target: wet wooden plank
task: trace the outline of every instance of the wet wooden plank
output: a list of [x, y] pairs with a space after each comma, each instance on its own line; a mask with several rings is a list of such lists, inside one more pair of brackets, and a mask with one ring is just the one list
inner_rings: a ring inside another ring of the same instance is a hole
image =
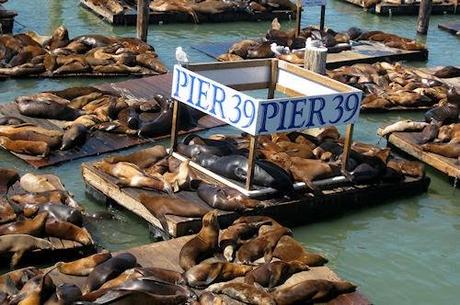
[[[179, 265], [179, 252], [182, 247], [192, 236], [187, 236], [161, 242], [154, 243], [130, 249], [122, 252], [128, 252], [132, 254], [136, 257], [139, 264], [144, 267], [154, 267], [170, 269], [179, 272], [183, 272]], [[313, 279], [324, 279], [336, 281], [341, 279], [338, 275], [333, 272], [330, 268], [326, 266], [320, 267], [313, 267], [310, 271], [302, 272], [293, 275], [284, 285], [288, 286], [293, 285], [304, 280]], [[342, 295], [326, 303], [328, 305], [369, 305], [372, 303], [358, 290], [354, 292]], [[72, 283], [82, 287], [87, 279], [84, 277], [79, 277], [63, 275], [57, 271], [54, 271], [50, 274], [56, 285], [64, 283]]]
[[[136, 136], [121, 134], [115, 134], [102, 131], [93, 131], [83, 146], [64, 151], [54, 151], [47, 158], [11, 153], [35, 168], [41, 168], [94, 155], [96, 155], [128, 148], [149, 142], [149, 140], [141, 139]], [[120, 92], [121, 89], [137, 98], [151, 99], [156, 94], [162, 94], [169, 97], [171, 93], [172, 74], [171, 73], [140, 79], [134, 79], [117, 83], [108, 83], [95, 86], [97, 88], [113, 92]], [[63, 131], [64, 121], [42, 119], [27, 117], [20, 114], [15, 103], [11, 102], [0, 106], [0, 116], [15, 116], [20, 118], [27, 122], [49, 129]], [[224, 123], [209, 116], [204, 116], [198, 120], [197, 127], [187, 130], [181, 130], [178, 134], [184, 134], [224, 125]], [[169, 134], [156, 137], [152, 140], [158, 140], [168, 138]]]
[[[299, 196], [295, 199], [275, 198], [270, 200], [269, 206], [264, 208], [245, 212], [244, 215], [264, 215], [273, 217], [285, 225], [298, 225], [310, 223], [354, 209], [379, 203], [386, 199], [411, 194], [418, 194], [427, 190], [430, 180], [425, 178], [406, 178], [403, 182], [393, 183], [385, 183], [369, 185], [348, 185], [332, 187], [324, 191], [322, 197], [307, 193], [303, 195], [299, 192]], [[138, 200], [140, 193], [147, 193], [157, 194], [156, 192], [132, 188], [119, 188], [116, 184], [117, 180], [95, 168], [93, 163], [84, 163], [81, 168], [83, 178], [89, 189], [102, 193], [107, 203], [115, 203], [127, 209], [141, 217], [153, 226], [154, 235], [163, 238], [177, 237], [194, 233], [198, 231], [202, 221], [198, 218], [189, 218], [171, 215], [166, 215], [168, 228], [162, 228], [159, 220], [150, 213]], [[207, 208], [205, 203], [198, 197], [196, 192], [178, 192], [176, 196]], [[241, 215], [236, 212], [219, 211], [219, 220], [224, 226], [229, 224]]]
[[[222, 13], [212, 14], [197, 14], [200, 23], [208, 23], [244, 21], [270, 21], [276, 18], [283, 20], [290, 20], [294, 18], [295, 12], [288, 10], [275, 10], [268, 12], [259, 12], [251, 13], [241, 10], [236, 10], [232, 11], [226, 11]], [[137, 10], [135, 6], [129, 3], [122, 1], [125, 10], [119, 14], [113, 14], [112, 12], [105, 8], [95, 5], [89, 1], [84, 0], [80, 0], [80, 5], [105, 21], [115, 26], [128, 25], [136, 25], [137, 14]], [[191, 16], [187, 14], [179, 12], [156, 12], [149, 9], [149, 24], [186, 23], [194, 23], [194, 22]]]
[[449, 158], [436, 154], [428, 152], [423, 151], [417, 143], [420, 137], [420, 133], [410, 132], [396, 132], [389, 135], [388, 142], [400, 150], [408, 154], [433, 167], [439, 171], [453, 178], [460, 178], [460, 164], [458, 160], [453, 158]]
[[457, 35], [457, 36], [460, 35], [460, 22], [451, 22], [447, 23], [442, 23], [438, 24], [438, 28], [445, 30], [452, 34]]
[[[428, 50], [418, 51], [410, 51], [387, 47], [383, 44], [379, 42], [365, 41], [360, 41], [357, 45], [353, 46], [351, 50], [342, 51], [338, 53], [329, 53], [327, 56], [327, 68], [334, 68], [345, 65], [351, 65], [357, 63], [372, 63], [384, 60], [391, 60], [395, 61], [402, 60], [409, 60], [422, 61], [428, 58]], [[192, 45], [192, 48], [213, 58], [216, 59], [222, 54], [226, 53], [235, 41], [229, 42], [213, 42], [202, 44]]]

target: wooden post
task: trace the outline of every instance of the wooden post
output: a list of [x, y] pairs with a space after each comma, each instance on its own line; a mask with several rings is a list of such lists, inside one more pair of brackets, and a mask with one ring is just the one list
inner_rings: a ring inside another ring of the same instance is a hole
[[268, 90], [267, 99], [273, 99], [275, 95], [277, 78], [278, 70], [278, 59], [272, 59], [271, 62], [271, 69], [270, 82]]
[[309, 46], [307, 41], [307, 45], [305, 49], [304, 58], [304, 68], [311, 71], [324, 75], [326, 74], [327, 48], [321, 47]]
[[179, 112], [180, 102], [176, 100], [174, 100], [173, 109], [172, 123], [171, 130], [171, 144], [170, 142], [171, 148], [171, 155], [176, 149], [177, 143], [177, 139]]
[[136, 26], [137, 34], [137, 38], [145, 42], [147, 41], [148, 28], [149, 22], [149, 5], [150, 1], [146, 0], [137, 0], [137, 22]]
[[342, 174], [347, 177], [348, 176], [348, 169], [347, 167], [350, 154], [351, 147], [353, 134], [354, 124], [349, 124], [346, 129], [345, 138], [344, 148], [342, 156]]
[[325, 15], [326, 7], [325, 5], [321, 5], [321, 9], [320, 22], [320, 31], [324, 31], [325, 23]]
[[248, 165], [246, 181], [246, 190], [251, 190], [253, 182], [254, 171], [255, 165], [255, 155], [257, 144], [257, 136], [252, 136], [251, 134], [250, 139], [249, 148]]
[[417, 21], [417, 33], [421, 34], [426, 35], [428, 30], [429, 24], [429, 20], [431, 15], [432, 7], [432, 0], [421, 0], [420, 2], [419, 13]]
[[297, 8], [296, 17], [296, 36], [297, 38], [300, 34], [301, 28], [301, 13], [302, 7], [301, 0], [297, 0], [296, 3]]

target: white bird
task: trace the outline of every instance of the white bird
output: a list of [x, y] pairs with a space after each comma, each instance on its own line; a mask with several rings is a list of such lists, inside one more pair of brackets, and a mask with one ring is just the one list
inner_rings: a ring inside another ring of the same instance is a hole
[[280, 46], [275, 43], [272, 43], [270, 46], [272, 52], [277, 56], [284, 54], [288, 54], [290, 53], [290, 49], [288, 47]]
[[186, 53], [182, 48], [183, 47], [177, 47], [176, 50], [175, 54], [177, 62], [181, 65], [188, 64], [189, 62], [189, 61], [188, 57]]

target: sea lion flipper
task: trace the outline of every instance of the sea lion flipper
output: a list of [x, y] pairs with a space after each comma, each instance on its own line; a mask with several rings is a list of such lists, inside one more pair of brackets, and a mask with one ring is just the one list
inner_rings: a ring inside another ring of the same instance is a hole
[[273, 257], [273, 250], [275, 250], [271, 247], [269, 247], [264, 250], [264, 259], [265, 263], [270, 263], [272, 261]]
[[223, 266], [223, 264], [218, 264], [218, 267], [214, 268], [212, 268], [208, 275], [208, 276], [205, 282], [204, 283], [206, 287], [210, 285], [212, 283], [218, 278], [221, 273]]
[[25, 252], [24, 250], [19, 250], [14, 253], [11, 259], [11, 263], [10, 264], [11, 269], [15, 269], [14, 268], [19, 262], [23, 256]]

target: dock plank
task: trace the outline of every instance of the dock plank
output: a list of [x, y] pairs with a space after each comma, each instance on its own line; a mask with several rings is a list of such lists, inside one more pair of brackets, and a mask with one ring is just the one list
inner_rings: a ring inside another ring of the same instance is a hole
[[445, 30], [452, 34], [459, 36], [460, 34], [460, 22], [451, 22], [449, 23], [444, 23], [438, 24], [438, 28]]
[[[137, 259], [138, 263], [144, 267], [154, 267], [170, 269], [179, 272], [183, 272], [179, 265], [179, 252], [183, 245], [192, 237], [186, 236], [166, 241], [149, 244], [127, 250], [125, 251], [134, 255]], [[341, 278], [329, 268], [325, 266], [322, 267], [312, 267], [310, 271], [302, 272], [293, 275], [284, 285], [292, 285], [301, 281], [309, 279], [324, 279], [336, 281]], [[358, 290], [354, 292], [342, 295], [325, 304], [332, 305], [369, 305], [372, 303]], [[72, 283], [82, 287], [85, 281], [85, 277], [79, 277], [64, 275], [54, 270], [50, 275], [57, 286], [64, 283]]]

